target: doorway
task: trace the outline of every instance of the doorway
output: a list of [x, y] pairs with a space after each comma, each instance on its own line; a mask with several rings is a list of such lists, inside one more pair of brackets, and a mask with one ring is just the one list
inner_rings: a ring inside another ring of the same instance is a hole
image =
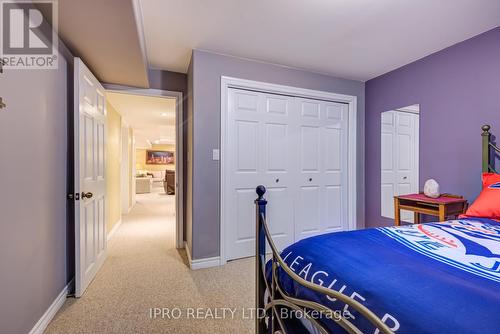
[[[141, 184], [149, 184], [149, 190], [153, 193], [153, 184], [157, 184], [156, 190], [161, 193], [157, 186], [162, 188], [165, 194], [172, 193], [171, 206], [175, 215], [171, 245], [178, 249], [183, 247], [183, 209], [182, 140], [183, 136], [182, 117], [182, 93], [149, 89], [138, 89], [121, 86], [103, 86], [79, 58], [75, 58], [74, 67], [74, 111], [71, 143], [74, 147], [74, 191], [68, 194], [68, 199], [74, 202], [75, 242], [75, 297], [81, 297], [102, 266], [107, 256], [108, 241], [118, 229], [121, 224], [122, 214], [128, 213], [135, 206], [137, 189], [136, 146], [138, 138], [134, 137], [134, 127], [131, 123], [144, 118], [156, 118], [158, 132], [152, 134], [156, 139], [146, 140], [152, 152], [150, 159], [144, 164], [161, 165], [150, 174], [146, 172], [147, 180]], [[107, 94], [117, 94], [128, 100], [147, 100], [153, 105], [169, 105], [162, 110], [150, 112], [151, 106], [137, 104], [134, 110], [127, 110], [132, 114], [124, 118], [117, 112], [108, 112]], [[163, 141], [170, 141], [171, 150], [155, 149], [155, 145], [168, 144]], [[167, 178], [167, 168], [175, 175]], [[115, 168], [110, 173], [109, 168]], [[163, 220], [160, 216], [157, 222]]]
[[122, 163], [121, 188], [126, 189], [127, 181], [129, 184], [128, 191], [121, 191], [121, 203], [122, 213], [127, 214], [137, 202], [138, 196], [150, 193], [161, 193], [175, 197], [175, 248], [183, 248], [184, 244], [183, 227], [183, 147], [182, 104], [183, 98], [181, 92], [177, 92], [153, 89], [140, 89], [116, 85], [104, 85], [108, 99], [113, 101], [121, 111], [123, 118], [121, 136], [122, 159], [128, 156], [128, 168]]

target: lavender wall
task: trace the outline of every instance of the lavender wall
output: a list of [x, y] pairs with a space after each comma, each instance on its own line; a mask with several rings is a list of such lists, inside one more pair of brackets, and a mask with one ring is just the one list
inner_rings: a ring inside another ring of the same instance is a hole
[[71, 216], [71, 210], [67, 210], [67, 170], [68, 152], [67, 133], [68, 116], [72, 111], [72, 98], [69, 94], [72, 80], [72, 57], [60, 41], [59, 66], [58, 70], [6, 70], [0, 76], [0, 93], [8, 107], [0, 111], [0, 299], [0, 333], [24, 334], [29, 332], [74, 275], [74, 244], [74, 232], [71, 220], [67, 220], [67, 214]]
[[436, 53], [403, 67], [366, 82], [366, 218], [366, 226], [392, 225], [392, 220], [381, 217], [380, 206], [380, 113], [392, 109], [418, 103], [420, 107], [420, 187], [428, 178], [434, 178], [440, 183], [442, 192], [462, 194], [472, 201], [480, 191], [481, 157], [481, 125], [487, 123], [492, 125], [494, 133], [500, 134], [500, 27]]
[[315, 73], [254, 61], [196, 50], [194, 50], [192, 59], [193, 97], [192, 113], [193, 121], [193, 138], [192, 175], [193, 179], [192, 238], [192, 257], [196, 259], [219, 256], [220, 216], [219, 210], [220, 204], [220, 166], [219, 161], [212, 161], [212, 149], [220, 148], [220, 119], [221, 113], [220, 96], [220, 76], [226, 76], [298, 87], [358, 96], [358, 155], [359, 167], [357, 172], [358, 180], [358, 214], [359, 220], [362, 224], [364, 213], [363, 209], [364, 191], [363, 137], [364, 131], [364, 83], [356, 81], [342, 79]]
[[187, 87], [187, 75], [183, 73], [167, 71], [163, 70], [150, 69], [148, 72], [149, 88], [160, 89], [174, 91], [179, 91], [186, 95]]

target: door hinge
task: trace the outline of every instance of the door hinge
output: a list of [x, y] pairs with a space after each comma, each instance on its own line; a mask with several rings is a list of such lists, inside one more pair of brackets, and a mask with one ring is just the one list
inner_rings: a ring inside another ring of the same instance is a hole
[[[0, 109], [2, 109], [6, 107], [6, 105], [3, 101], [3, 99], [4, 98], [0, 97]], [[3, 67], [5, 63], [4, 63], [3, 59], [0, 59], [0, 73], [3, 73]]]
[[80, 198], [80, 194], [78, 193], [69, 193], [67, 196], [68, 199], [71, 200], [79, 200]]

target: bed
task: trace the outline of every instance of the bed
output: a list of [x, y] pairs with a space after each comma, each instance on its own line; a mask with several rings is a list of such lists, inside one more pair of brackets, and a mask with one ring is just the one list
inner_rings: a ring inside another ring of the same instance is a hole
[[[262, 311], [256, 321], [256, 333], [450, 333], [499, 333], [500, 326], [500, 222], [496, 220], [470, 217], [445, 222], [380, 228], [327, 234], [304, 239], [278, 252], [270, 235], [266, 222], [266, 211], [265, 188], [261, 185], [256, 189], [258, 197], [256, 201], [256, 307]], [[492, 143], [489, 125], [482, 128], [482, 160], [483, 172], [494, 172], [493, 156], [500, 149]], [[266, 247], [270, 247], [271, 260], [267, 261]]]

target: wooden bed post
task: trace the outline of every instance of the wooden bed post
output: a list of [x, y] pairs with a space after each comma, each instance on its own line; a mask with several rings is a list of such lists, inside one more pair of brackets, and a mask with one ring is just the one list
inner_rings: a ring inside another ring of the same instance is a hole
[[490, 170], [490, 165], [491, 161], [490, 154], [491, 151], [490, 146], [491, 135], [490, 130], [490, 125], [483, 125], [482, 128], [483, 131], [482, 136], [482, 171], [486, 173], [491, 171]]
[[265, 186], [259, 185], [256, 190], [258, 197], [255, 201], [256, 207], [256, 255], [257, 253], [255, 272], [256, 285], [255, 287], [256, 295], [255, 328], [256, 334], [263, 334], [266, 332], [264, 319], [262, 318], [265, 305], [264, 296], [266, 288], [265, 274], [266, 254], [266, 240], [262, 217], [266, 218], [266, 209], [267, 201], [263, 197], [266, 191]]

